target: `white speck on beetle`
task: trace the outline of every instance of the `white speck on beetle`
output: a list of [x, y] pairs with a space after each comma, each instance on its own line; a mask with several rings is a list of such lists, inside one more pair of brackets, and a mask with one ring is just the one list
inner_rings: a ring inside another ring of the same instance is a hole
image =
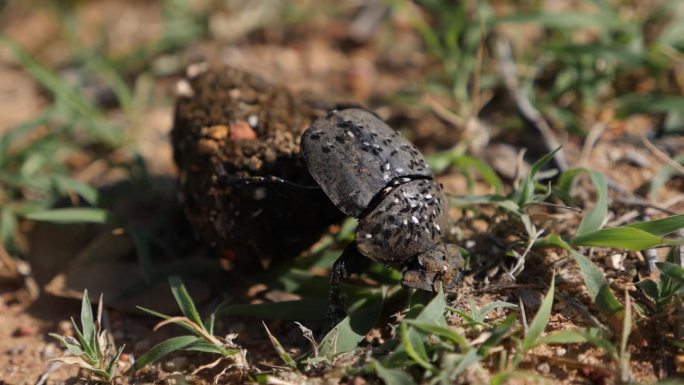
[[431, 194], [427, 194], [426, 196], [425, 194], [425, 199], [428, 200], [432, 199], [432, 195]]
[[367, 233], [367, 234], [364, 235], [364, 237], [368, 239], [372, 238], [372, 234]]
[[436, 223], [434, 223], [434, 227], [439, 231], [441, 231], [441, 230], [440, 226]]
[[419, 222], [418, 218], [417, 218], [414, 216], [412, 216], [411, 219], [414, 224], [418, 224]]
[[394, 170], [398, 173], [403, 173], [404, 171], [404, 169], [402, 168], [397, 168]]
[[351, 138], [353, 139], [355, 137], [353, 133], [350, 131], [346, 131], [347, 135]]
[[385, 170], [389, 171], [390, 169], [390, 165], [391, 164], [387, 163], [385, 165]]

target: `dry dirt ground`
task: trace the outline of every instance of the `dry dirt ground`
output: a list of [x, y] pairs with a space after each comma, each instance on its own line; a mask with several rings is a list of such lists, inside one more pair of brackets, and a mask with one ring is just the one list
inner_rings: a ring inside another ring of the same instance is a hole
[[[470, 133], [446, 112], [456, 107], [449, 97], [418, 98], [425, 90], [425, 75], [440, 66], [424, 52], [422, 41], [410, 22], [411, 14], [399, 14], [369, 34], [354, 16], [356, 7], [350, 5], [343, 17], [331, 17], [322, 13], [285, 25], [277, 24], [277, 16], [255, 6], [252, 12], [266, 12], [261, 18], [251, 18], [230, 9], [209, 16], [210, 39], [195, 42], [174, 52], [154, 57], [138, 87], [145, 87], [148, 99], [136, 122], [124, 122], [155, 183], [143, 187], [126, 184], [128, 175], [115, 165], [131, 164], [131, 152], [108, 154], [105, 162], [91, 151], [69, 160], [77, 179], [102, 187], [120, 186], [131, 199], [114, 204], [116, 209], [129, 214], [170, 243], [180, 255], [196, 257], [212, 254], [206, 246], [195, 240], [177, 200], [176, 172], [169, 138], [177, 80], [182, 79], [186, 65], [201, 59], [244, 69], [298, 92], [357, 102], [372, 107], [392, 124], [403, 129], [425, 153], [448, 149]], [[62, 349], [46, 333], [73, 334], [68, 319], [79, 314], [79, 295], [85, 287], [92, 293], [105, 292], [105, 303], [122, 289], [120, 282], [132, 282], [140, 277], [131, 241], [115, 229], [94, 225], [60, 226], [21, 222], [22, 238], [31, 275], [14, 274], [9, 267], [0, 274], [0, 385], [36, 384], [50, 366], [49, 360], [62, 354]], [[640, 137], [653, 131], [658, 122], [647, 114], [619, 120], [613, 110], [608, 109], [596, 114], [595, 126], [586, 128], [596, 135], [594, 146], [585, 146], [581, 138], [560, 131], [567, 159], [574, 165], [585, 165], [604, 173], [625, 192], [611, 194], [609, 226], [684, 211], [683, 179], [672, 178], [659, 192], [656, 208], [637, 200], [663, 165], [664, 158], [645, 146]], [[534, 251], [517, 285], [491, 286], [480, 276], [467, 277], [457, 306], [472, 298], [480, 305], [497, 299], [524, 298], [532, 309], [546, 290], [550, 270], [557, 270], [557, 298], [548, 331], [590, 325], [594, 316], [578, 270], [564, 254]], [[116, 56], [160, 37], [161, 9], [157, 2], [103, 0], [78, 3], [76, 13], [83, 45], [93, 44], [94, 31], [106, 30], [110, 43], [107, 54]], [[175, 307], [164, 280], [132, 299], [115, 302], [109, 310], [107, 326], [117, 343], [128, 346], [121, 361], [121, 369], [154, 344], [174, 334], [175, 329], [152, 332], [155, 321], [135, 311], [135, 304], [171, 313]], [[62, 27], [49, 8], [10, 3], [0, 16], [1, 30], [49, 68], [67, 69], [69, 62], [67, 43], [55, 38]], [[50, 104], [51, 96], [20, 65], [4, 45], [0, 51], [0, 133], [36, 115]], [[593, 348], [540, 348], [535, 350], [525, 366], [560, 384], [610, 383], [613, 379], [603, 369], [607, 360]], [[637, 381], [654, 382], [665, 373], [681, 373], [682, 357], [662, 343], [664, 338], [674, 338], [670, 319], [638, 321], [633, 337], [632, 370]], [[502, 114], [483, 115], [485, 123], [475, 129], [485, 130], [490, 140], [471, 148], [480, 157], [494, 160], [493, 165], [502, 175], [509, 173], [521, 147], [530, 147], [531, 161], [546, 151], [540, 141], [511, 135], [497, 128]], [[590, 257], [603, 268], [616, 293], [639, 293], [632, 282], [647, 275], [643, 253], [600, 251]], [[260, 324], [251, 318], [223, 319], [219, 330], [240, 335], [236, 342], [249, 351], [251, 362], [264, 369], [280, 364]], [[143, 371], [137, 383], [211, 383], [212, 374], [184, 377], [207, 357], [177, 355]], [[463, 217], [458, 209], [453, 216], [465, 239], [503, 231], [507, 223], [497, 223], [495, 212], [487, 219]], [[250, 285], [249, 278], [226, 289], [235, 300], [249, 302], [289, 298], [288, 294]], [[267, 322], [270, 329], [293, 353], [305, 351], [308, 345], [294, 325], [276, 320]], [[563, 234], [580, 223], [578, 213], [540, 211], [535, 218], [546, 228]], [[209, 283], [189, 283], [193, 297], [206, 311], [217, 303]], [[78, 368], [66, 366], [50, 372], [48, 384], [78, 382]], [[449, 173], [439, 178], [449, 192], [458, 195], [468, 190], [464, 176]], [[593, 200], [592, 186], [584, 181], [578, 198], [584, 202]], [[671, 137], [659, 145], [684, 150], [683, 138]], [[471, 192], [488, 194], [492, 189], [478, 181]], [[106, 113], [112, 120], [121, 120], [121, 110], [112, 107]], [[312, 322], [307, 325], [319, 334], [326, 328], [325, 322]], [[491, 99], [502, 112], [510, 109], [510, 102]], [[221, 382], [238, 383], [245, 379], [237, 375], [224, 377]], [[366, 380], [360, 377], [346, 380], [351, 384], [364, 384]], [[399, 95], [414, 95], [413, 103], [403, 102]], [[227, 266], [211, 259], [217, 272]], [[3, 262], [12, 267], [11, 256], [3, 255]], [[369, 340], [383, 334], [382, 327]], [[328, 378], [340, 380], [337, 372]]]

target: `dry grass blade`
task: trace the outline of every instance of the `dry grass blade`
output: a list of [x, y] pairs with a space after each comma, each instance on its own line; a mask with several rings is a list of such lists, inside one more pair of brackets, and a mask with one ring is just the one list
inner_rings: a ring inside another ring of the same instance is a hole
[[680, 174], [684, 175], [684, 167], [665, 153], [659, 149], [644, 136], [642, 136], [641, 139], [644, 145], [659, 159], [674, 169]]
[[158, 323], [153, 329], [155, 331], [164, 326], [170, 324], [183, 324], [186, 326], [188, 326], [199, 335], [204, 338], [208, 341], [218, 346], [223, 346], [223, 343], [214, 336], [210, 334], [204, 329], [199, 325], [193, 322], [189, 318], [182, 316], [178, 316], [176, 317], [172, 317]]
[[[512, 57], [510, 42], [506, 39], [500, 36], [496, 42], [496, 50], [500, 66], [500, 71], [504, 79], [505, 85], [518, 108], [525, 118], [532, 122], [537, 129], [541, 134], [548, 150], [552, 151], [562, 146], [560, 142], [544, 117], [523, 92], [518, 83], [516, 72], [515, 64]], [[562, 149], [554, 154], [554, 159], [560, 170], [565, 171], [569, 167]]]

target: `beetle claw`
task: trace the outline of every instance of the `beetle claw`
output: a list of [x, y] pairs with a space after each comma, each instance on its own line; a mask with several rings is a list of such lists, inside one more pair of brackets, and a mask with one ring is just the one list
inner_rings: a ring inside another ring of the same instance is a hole
[[416, 256], [403, 270], [402, 285], [406, 287], [435, 292], [439, 290], [440, 284], [446, 292], [453, 291], [457, 283], [461, 278], [464, 262], [458, 247], [450, 244], [439, 244], [431, 249]]

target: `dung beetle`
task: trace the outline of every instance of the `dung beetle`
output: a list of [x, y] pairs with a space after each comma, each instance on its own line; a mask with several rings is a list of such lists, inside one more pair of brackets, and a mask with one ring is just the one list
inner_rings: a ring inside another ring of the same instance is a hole
[[458, 247], [441, 242], [447, 227], [448, 211], [447, 200], [440, 184], [433, 179], [433, 173], [418, 149], [373, 113], [359, 108], [334, 110], [315, 120], [302, 136], [301, 149], [307, 168], [322, 190], [342, 212], [359, 220], [355, 239], [344, 251], [334, 264], [330, 280], [330, 314], [334, 322], [345, 316], [344, 300], [339, 284], [368, 259], [387, 265], [402, 265], [402, 284], [407, 287], [436, 292], [440, 282], [446, 291], [452, 289], [460, 277], [463, 261]]

